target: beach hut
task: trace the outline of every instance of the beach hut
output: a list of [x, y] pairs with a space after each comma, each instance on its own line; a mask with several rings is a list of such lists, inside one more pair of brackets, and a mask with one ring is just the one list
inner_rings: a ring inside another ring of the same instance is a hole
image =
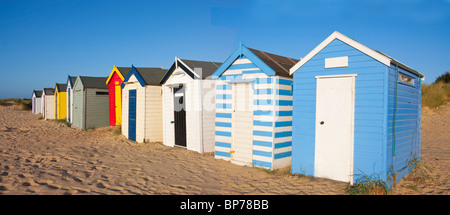
[[121, 125], [121, 121], [122, 113], [121, 109], [122, 107], [122, 90], [121, 86], [124, 80], [131, 68], [132, 67], [117, 67], [114, 65], [113, 69], [110, 74], [105, 84], [108, 85], [109, 95], [109, 125], [112, 126]]
[[55, 104], [54, 93], [55, 89], [53, 88], [45, 88], [43, 89], [42, 100], [42, 110], [44, 119], [55, 119]]
[[162, 142], [163, 140], [162, 136], [163, 132], [162, 127], [162, 95], [160, 82], [167, 70], [160, 68], [150, 68], [136, 67], [132, 66], [124, 81], [121, 86], [122, 90], [122, 134], [131, 140], [138, 142]]
[[217, 79], [216, 86], [215, 146], [215, 158], [227, 160], [239, 165], [256, 166], [269, 169], [276, 169], [289, 166], [291, 157], [292, 109], [292, 79], [288, 71], [298, 60], [269, 53], [247, 47], [241, 44], [213, 75]]
[[108, 126], [109, 124], [108, 99], [108, 89], [105, 83], [107, 77], [98, 77], [78, 76], [74, 84], [73, 89], [73, 112], [72, 127], [80, 128], [84, 130], [91, 129]]
[[66, 116], [67, 114], [66, 120], [67, 122], [72, 123], [73, 109], [73, 86], [75, 82], [77, 77], [73, 76], [68, 76], [66, 85], [67, 85], [66, 91], [67, 93], [67, 99], [66, 104], [67, 102]]
[[183, 60], [176, 57], [174, 62], [161, 82], [163, 85], [163, 113], [164, 145], [184, 147], [190, 150], [196, 151], [200, 153], [207, 152], [212, 152], [214, 149], [214, 120], [215, 108], [214, 103], [215, 81], [209, 78], [218, 68], [222, 64], [217, 62], [213, 62], [190, 60]]
[[66, 89], [67, 91], [67, 85], [65, 84], [56, 83], [55, 88], [55, 113], [55, 118], [58, 119], [66, 119], [67, 103], [67, 94]]
[[33, 89], [32, 100], [32, 113], [37, 114], [42, 113], [42, 103], [41, 105], [42, 99], [42, 92], [44, 91], [34, 90]]
[[294, 80], [293, 125], [292, 160], [292, 173], [295, 173], [353, 183], [359, 179], [368, 177], [386, 182], [391, 185], [405, 176], [411, 169], [411, 162], [420, 158], [420, 150], [421, 134], [420, 129], [421, 107], [421, 80], [424, 76], [420, 73], [381, 52], [373, 50], [350, 38], [338, 32], [334, 32], [289, 70]]

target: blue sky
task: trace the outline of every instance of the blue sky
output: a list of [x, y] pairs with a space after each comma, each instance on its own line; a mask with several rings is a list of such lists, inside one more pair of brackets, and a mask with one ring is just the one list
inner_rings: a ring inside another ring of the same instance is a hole
[[299, 59], [307, 54], [334, 31], [338, 31], [373, 49], [381, 51], [393, 57], [425, 75], [427, 84], [433, 82], [437, 77], [450, 69], [450, 0], [396, 0], [392, 1], [378, 0], [319, 0], [313, 1], [223, 0], [161, 1], [113, 0], [0, 0], [0, 98], [18, 97], [23, 98], [31, 97], [32, 90], [47, 87], [54, 87], [55, 83], [66, 83], [67, 75], [108, 76], [114, 65], [121, 66], [160, 67], [167, 68], [173, 63], [175, 57], [187, 59], [224, 62], [241, 41], [247, 46], [272, 53]]

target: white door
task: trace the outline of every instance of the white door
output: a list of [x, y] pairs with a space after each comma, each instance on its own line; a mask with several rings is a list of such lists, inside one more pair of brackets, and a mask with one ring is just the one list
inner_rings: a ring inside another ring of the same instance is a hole
[[252, 147], [253, 125], [253, 92], [252, 87], [250, 83], [236, 83], [232, 85], [233, 96], [232, 94], [233, 103], [232, 106], [233, 110], [232, 115], [232, 143], [231, 150], [234, 151], [231, 155], [232, 162], [237, 164], [244, 165], [252, 165]]
[[315, 155], [315, 160], [314, 175], [317, 177], [327, 178], [340, 181], [352, 182], [353, 178], [353, 147], [354, 101], [354, 75], [349, 76], [323, 77], [317, 77], [316, 118]]

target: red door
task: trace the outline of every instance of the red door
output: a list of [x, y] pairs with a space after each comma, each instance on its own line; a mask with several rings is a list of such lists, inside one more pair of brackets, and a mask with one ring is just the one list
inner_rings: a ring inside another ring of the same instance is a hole
[[111, 80], [108, 86], [109, 92], [109, 110], [110, 126], [115, 126], [116, 122], [116, 120], [115, 115], [116, 117], [115, 110], [115, 85], [113, 80]]

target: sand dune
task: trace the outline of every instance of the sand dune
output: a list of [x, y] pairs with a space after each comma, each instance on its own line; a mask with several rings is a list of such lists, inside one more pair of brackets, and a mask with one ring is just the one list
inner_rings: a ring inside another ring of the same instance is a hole
[[[20, 194], [106, 194], [110, 195], [123, 194], [285, 194], [344, 194], [345, 183], [302, 176], [290, 175], [288, 168], [271, 172], [258, 168], [238, 166], [225, 161], [215, 159], [212, 153], [200, 154], [180, 148], [171, 148], [158, 143], [148, 143], [138, 144], [128, 140], [111, 128], [103, 128], [88, 132], [68, 127], [61, 122], [40, 120], [29, 111], [24, 111], [16, 106], [0, 107], [0, 193], [13, 195]], [[422, 156], [426, 163], [433, 169], [432, 176], [423, 186], [416, 189], [410, 189], [406, 181], [399, 184], [392, 193], [399, 194], [449, 194], [449, 124], [450, 110], [443, 110], [445, 118], [429, 110], [430, 118], [424, 116]], [[439, 124], [432, 123], [434, 117], [440, 119]]]

